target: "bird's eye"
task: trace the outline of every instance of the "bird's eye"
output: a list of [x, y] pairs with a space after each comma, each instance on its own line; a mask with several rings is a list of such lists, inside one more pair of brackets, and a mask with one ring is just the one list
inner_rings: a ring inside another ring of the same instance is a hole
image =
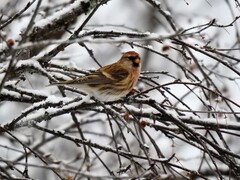
[[129, 60], [133, 61], [138, 57], [134, 56], [132, 56], [128, 57]]
[[131, 56], [127, 58], [133, 63], [133, 67], [139, 67], [140, 61], [140, 60], [139, 56]]

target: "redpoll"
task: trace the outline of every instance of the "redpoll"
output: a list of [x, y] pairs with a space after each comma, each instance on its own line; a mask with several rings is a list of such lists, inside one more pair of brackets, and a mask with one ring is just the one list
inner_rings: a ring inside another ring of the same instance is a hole
[[71, 80], [54, 83], [53, 85], [73, 85], [78, 87], [85, 92], [91, 96], [93, 96], [97, 99], [101, 101], [114, 101], [119, 99], [125, 96], [130, 92], [131, 92], [133, 88], [136, 84], [138, 80], [140, 73], [141, 64], [140, 63], [140, 58], [138, 53], [134, 51], [130, 51], [123, 54], [121, 58], [116, 62], [112, 64], [104, 66], [93, 72], [85, 76], [81, 77]]

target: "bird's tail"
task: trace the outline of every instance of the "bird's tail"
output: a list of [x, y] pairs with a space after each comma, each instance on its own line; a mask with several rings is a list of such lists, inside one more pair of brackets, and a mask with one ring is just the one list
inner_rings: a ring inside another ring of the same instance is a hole
[[73, 79], [74, 80], [70, 80], [55, 82], [51, 83], [47, 86], [61, 86], [66, 85], [75, 84], [75, 80]]

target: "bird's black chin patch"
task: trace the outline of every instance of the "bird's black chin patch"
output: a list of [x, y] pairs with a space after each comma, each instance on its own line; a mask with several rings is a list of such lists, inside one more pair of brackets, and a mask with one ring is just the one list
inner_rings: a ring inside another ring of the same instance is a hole
[[139, 67], [139, 63], [137, 63], [133, 62], [133, 67]]

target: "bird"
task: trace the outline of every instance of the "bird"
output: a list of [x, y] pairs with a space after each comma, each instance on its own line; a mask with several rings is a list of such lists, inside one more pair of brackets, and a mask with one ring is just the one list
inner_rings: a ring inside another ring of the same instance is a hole
[[134, 91], [134, 87], [138, 81], [140, 75], [141, 69], [141, 59], [138, 53], [134, 51], [125, 52], [117, 62], [104, 66], [94, 71], [93, 71], [86, 75], [70, 80], [57, 82], [50, 85], [72, 85], [80, 89], [85, 92], [89, 95], [100, 101], [115, 101], [120, 99], [124, 97], [133, 91]]

